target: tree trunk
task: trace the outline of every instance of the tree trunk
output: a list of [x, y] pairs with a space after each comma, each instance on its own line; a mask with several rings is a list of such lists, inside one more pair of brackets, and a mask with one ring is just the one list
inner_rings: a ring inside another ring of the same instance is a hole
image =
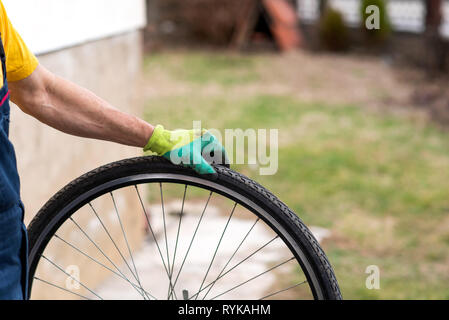
[[424, 1], [426, 9], [425, 34], [427, 45], [427, 59], [426, 63], [427, 67], [430, 72], [441, 71], [445, 70], [446, 66], [446, 58], [447, 46], [440, 34], [439, 30], [441, 25], [442, 19], [442, 0], [428, 0]]

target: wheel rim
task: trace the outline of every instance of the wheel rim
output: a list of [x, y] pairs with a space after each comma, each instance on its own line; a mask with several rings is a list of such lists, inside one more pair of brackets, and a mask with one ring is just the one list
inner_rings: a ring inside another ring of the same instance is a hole
[[[125, 282], [144, 299], [164, 298], [158, 296], [141, 282], [139, 274], [127, 236], [128, 230], [123, 226], [114, 193], [124, 188], [134, 187], [142, 209], [141, 215], [146, 211], [145, 200], [138, 188], [143, 185], [159, 184], [163, 217], [164, 233], [160, 239], [154, 234], [154, 230], [150, 230], [159, 255], [168, 280], [168, 299], [183, 299], [226, 298], [230, 292], [246, 285], [286, 264], [296, 263], [302, 267], [304, 279], [284, 287], [273, 290], [266, 294], [250, 298], [275, 298], [287, 291], [307, 284], [314, 298], [323, 299], [323, 294], [313, 270], [301, 249], [287, 229], [266, 211], [251, 200], [234, 191], [215, 182], [188, 175], [160, 173], [147, 173], [121, 178], [104, 183], [83, 194], [65, 206], [47, 226], [39, 236], [30, 252], [30, 287], [34, 280], [46, 285], [67, 291], [67, 286], [58, 285], [36, 273], [36, 268], [44, 261], [55, 270], [65, 275], [72, 283], [76, 281], [83, 292], [87, 292], [88, 296], [71, 292], [74, 297], [103, 299], [95, 290], [67, 272], [64, 266], [54, 262], [52, 258], [47, 256], [45, 250], [49, 243], [56, 240], [75, 250], [82, 251], [65, 238], [57, 235], [48, 240], [48, 235], [65, 224], [69, 222], [76, 226], [85, 237], [91, 237], [73, 218], [80, 209], [88, 206], [93, 212], [102, 226], [108, 232], [91, 202], [109, 193], [116, 213], [125, 244], [123, 252], [118, 249], [118, 245], [114, 244], [122, 259], [121, 265], [111, 259], [108, 265], [101, 263], [103, 268], [120, 280]], [[166, 212], [164, 212], [164, 186], [174, 184], [185, 187], [179, 219], [179, 225], [181, 225], [187, 190], [192, 186], [210, 192], [204, 208], [200, 217], [189, 247], [190, 249], [206, 212], [212, 195], [217, 194], [236, 203], [230, 212], [225, 227], [221, 230], [218, 245], [213, 249], [214, 253], [204, 272], [204, 276], [199, 278], [197, 290], [188, 290], [182, 287], [178, 288], [178, 281], [189, 253], [185, 255], [178, 253], [180, 261], [175, 273], [175, 262], [177, 258], [177, 245], [179, 240], [179, 226], [177, 230], [176, 241], [167, 241], [166, 222]], [[243, 242], [247, 239], [257, 224], [264, 223], [276, 232], [276, 237], [263, 244], [240, 263], [231, 262], [242, 245], [240, 244], [237, 249], [224, 264], [224, 268], [219, 268], [218, 276], [212, 277], [211, 269], [216, 260], [223, 239], [237, 206], [246, 208], [248, 212], [257, 215], [247, 234], [242, 234]], [[266, 247], [279, 240], [289, 249], [292, 256], [275, 264], [270, 265], [267, 269], [250, 277], [245, 281], [229, 285], [227, 289], [214, 294], [213, 290], [218, 282], [222, 279], [258, 253], [262, 253]], [[150, 229], [152, 223], [148, 219], [148, 214], [144, 214]], [[130, 277], [124, 274], [123, 268], [128, 269]], [[97, 258], [90, 257], [92, 261], [100, 262]], [[110, 239], [113, 243], [115, 239], [109, 233]], [[169, 243], [176, 244], [169, 249]], [[66, 216], [72, 216], [64, 222]], [[99, 245], [98, 251], [102, 251]]]

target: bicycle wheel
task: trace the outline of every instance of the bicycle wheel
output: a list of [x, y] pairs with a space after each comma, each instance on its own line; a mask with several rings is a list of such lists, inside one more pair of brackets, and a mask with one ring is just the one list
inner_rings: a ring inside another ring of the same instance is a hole
[[52, 299], [246, 299], [341, 299], [339, 287], [331, 266], [316, 239], [294, 212], [263, 187], [243, 175], [222, 166], [215, 166], [219, 178], [215, 180], [199, 176], [189, 169], [174, 165], [161, 157], [139, 157], [115, 162], [96, 169], [71, 182], [46, 203], [29, 225], [29, 290], [31, 298]]

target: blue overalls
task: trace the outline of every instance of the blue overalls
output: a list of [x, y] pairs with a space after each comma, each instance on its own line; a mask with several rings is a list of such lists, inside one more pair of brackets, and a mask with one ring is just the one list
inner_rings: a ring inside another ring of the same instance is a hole
[[20, 185], [14, 149], [8, 137], [9, 133], [10, 110], [9, 99], [9, 93], [6, 76], [6, 61], [4, 49], [0, 37], [0, 52], [3, 74], [3, 86], [0, 90], [0, 299], [21, 300], [27, 298], [27, 240], [26, 229], [23, 223], [24, 208], [20, 198]]

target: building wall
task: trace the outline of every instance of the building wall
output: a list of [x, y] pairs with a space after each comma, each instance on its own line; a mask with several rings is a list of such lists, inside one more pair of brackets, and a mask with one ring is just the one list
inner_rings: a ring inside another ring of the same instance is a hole
[[15, 27], [19, 31], [31, 50], [37, 54], [42, 54], [94, 40], [108, 37], [134, 30], [143, 28], [146, 24], [146, 17], [145, 0], [38, 0], [2, 0], [10, 19]]
[[[26, 223], [30, 220], [39, 209], [49, 198], [66, 184], [82, 174], [106, 163], [141, 154], [140, 149], [123, 146], [108, 142], [80, 138], [64, 134], [45, 125], [20, 111], [15, 105], [12, 109], [11, 137], [16, 149], [18, 165], [21, 178], [21, 189], [23, 200], [26, 206]], [[139, 81], [142, 65], [142, 38], [141, 31], [133, 31], [124, 34], [83, 44], [73, 47], [38, 56], [40, 63], [54, 73], [90, 90], [121, 110], [138, 116], [142, 115], [142, 103], [139, 99]]]

